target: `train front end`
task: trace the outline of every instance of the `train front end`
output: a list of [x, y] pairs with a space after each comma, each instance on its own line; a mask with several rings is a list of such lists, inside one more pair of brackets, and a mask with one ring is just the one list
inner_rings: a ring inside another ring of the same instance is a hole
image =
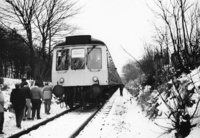
[[82, 103], [91, 99], [95, 99], [102, 95], [102, 88], [108, 85], [107, 57], [107, 49], [104, 43], [98, 40], [90, 38], [92, 36], [75, 36], [71, 37], [67, 37], [65, 42], [56, 46], [53, 51], [52, 75], [52, 82], [54, 85], [54, 94], [58, 97], [62, 97], [64, 94], [66, 104], [71, 105], [77, 100], [81, 101]]

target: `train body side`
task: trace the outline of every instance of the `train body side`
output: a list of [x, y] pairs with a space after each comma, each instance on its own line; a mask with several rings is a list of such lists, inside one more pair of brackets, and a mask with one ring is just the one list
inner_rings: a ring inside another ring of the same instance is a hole
[[122, 84], [121, 78], [120, 77], [117, 71], [117, 69], [109, 52], [109, 51], [108, 49], [107, 56], [107, 65], [108, 71], [107, 69], [108, 73], [108, 85], [114, 86], [112, 85], [118, 85]]

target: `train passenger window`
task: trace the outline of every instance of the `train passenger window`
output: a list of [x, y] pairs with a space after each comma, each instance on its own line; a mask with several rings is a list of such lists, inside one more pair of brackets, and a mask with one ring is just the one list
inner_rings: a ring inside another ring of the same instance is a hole
[[63, 50], [58, 50], [56, 56], [56, 70], [68, 70], [69, 66], [69, 49], [65, 49]]
[[72, 49], [72, 53], [71, 64], [71, 68], [72, 70], [85, 69], [85, 56], [84, 49]]
[[87, 50], [90, 51], [88, 56], [86, 57], [88, 58], [87, 61], [88, 59], [87, 63], [88, 69], [102, 69], [102, 52], [100, 48], [94, 48], [93, 50], [90, 48]]

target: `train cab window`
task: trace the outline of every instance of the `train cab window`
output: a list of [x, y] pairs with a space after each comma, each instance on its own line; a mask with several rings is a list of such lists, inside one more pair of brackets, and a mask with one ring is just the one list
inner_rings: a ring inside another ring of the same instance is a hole
[[57, 71], [62, 70], [68, 70], [69, 66], [69, 49], [66, 49], [62, 50], [58, 50], [56, 56], [56, 70], [59, 70]]
[[102, 69], [102, 52], [100, 48], [96, 48], [92, 49], [93, 48], [88, 48], [88, 53], [89, 53], [87, 57], [87, 63], [88, 69]]
[[74, 70], [85, 69], [85, 54], [84, 49], [72, 49], [71, 65], [71, 69]]

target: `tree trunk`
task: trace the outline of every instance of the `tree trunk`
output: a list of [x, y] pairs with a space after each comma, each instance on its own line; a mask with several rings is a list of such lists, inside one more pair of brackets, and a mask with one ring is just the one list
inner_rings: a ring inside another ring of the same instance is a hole
[[36, 62], [35, 57], [35, 52], [33, 46], [32, 36], [32, 32], [31, 28], [27, 29], [26, 28], [28, 40], [28, 44], [30, 51], [30, 61], [31, 73], [31, 77], [35, 79], [35, 60]]
[[3, 64], [1, 58], [0, 60], [0, 77], [4, 76], [3, 75]]

